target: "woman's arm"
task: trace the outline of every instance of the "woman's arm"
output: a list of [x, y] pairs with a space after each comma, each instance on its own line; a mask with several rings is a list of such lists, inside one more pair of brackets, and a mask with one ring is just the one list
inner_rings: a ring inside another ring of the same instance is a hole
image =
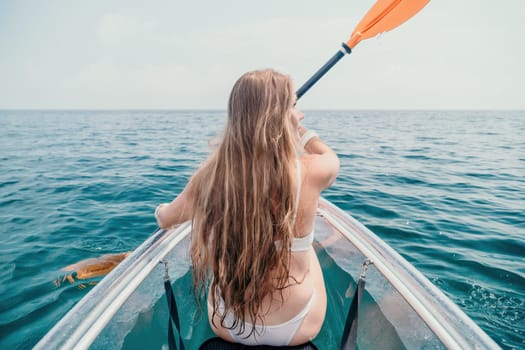
[[339, 170], [340, 164], [339, 159], [336, 153], [317, 136], [317, 134], [310, 132], [302, 126], [299, 126], [299, 134], [302, 138], [306, 135], [307, 139], [303, 139], [303, 147], [314, 165], [312, 168], [312, 177], [315, 181], [321, 191], [329, 187], [334, 182]]
[[193, 211], [193, 192], [188, 185], [170, 204], [160, 204], [155, 211], [155, 216], [157, 220], [157, 223], [160, 228], [168, 228], [174, 225], [182, 223], [191, 219]]

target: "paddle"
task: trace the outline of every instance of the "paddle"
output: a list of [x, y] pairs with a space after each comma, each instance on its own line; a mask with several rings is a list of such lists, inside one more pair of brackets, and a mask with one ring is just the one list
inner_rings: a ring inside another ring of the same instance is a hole
[[350, 54], [353, 48], [361, 41], [377, 35], [378, 34], [392, 30], [409, 19], [422, 9], [430, 0], [378, 0], [363, 18], [353, 32], [350, 38], [347, 42], [342, 44], [342, 48], [305, 83], [296, 93], [298, 100], [307, 91], [342, 58], [346, 54]]

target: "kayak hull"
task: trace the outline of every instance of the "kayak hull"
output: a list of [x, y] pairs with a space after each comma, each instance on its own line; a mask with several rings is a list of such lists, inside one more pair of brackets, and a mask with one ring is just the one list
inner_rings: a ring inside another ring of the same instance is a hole
[[[383, 241], [355, 219], [325, 199], [320, 199], [316, 221], [314, 246], [323, 269], [328, 300], [328, 310], [324, 325], [314, 343], [318, 348], [339, 348], [346, 318], [362, 269], [363, 261], [372, 261], [366, 273], [366, 288], [359, 306], [357, 344], [360, 349], [389, 349], [393, 347], [403, 349], [439, 348], [460, 349], [498, 349], [497, 344], [485, 333], [447, 297], [415, 268]], [[190, 223], [185, 223], [172, 230], [158, 230], [111, 272], [82, 299], [44, 336], [34, 349], [98, 349], [128, 349], [165, 346], [167, 342], [168, 307], [164, 296], [163, 282], [166, 276], [165, 261], [173, 288], [181, 320], [181, 332], [186, 348], [195, 349], [214, 335], [209, 326], [203, 304], [196, 304], [191, 288], [189, 251]]]

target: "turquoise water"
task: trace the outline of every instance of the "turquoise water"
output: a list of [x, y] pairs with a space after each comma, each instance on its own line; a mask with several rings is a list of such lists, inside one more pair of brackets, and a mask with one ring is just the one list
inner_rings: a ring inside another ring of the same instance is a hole
[[[305, 125], [314, 129], [334, 148], [341, 158], [341, 172], [335, 185], [323, 195], [361, 221], [392, 246], [437, 285], [505, 349], [525, 348], [525, 112], [377, 111], [354, 111], [326, 112], [306, 112]], [[151, 212], [157, 203], [169, 200], [181, 190], [191, 173], [208, 152], [208, 143], [222, 128], [225, 112], [190, 111], [0, 111], [0, 238], [0, 348], [28, 349], [90, 289], [89, 285], [67, 284], [57, 287], [52, 282], [64, 274], [59, 268], [81, 259], [134, 249], [156, 228]]]

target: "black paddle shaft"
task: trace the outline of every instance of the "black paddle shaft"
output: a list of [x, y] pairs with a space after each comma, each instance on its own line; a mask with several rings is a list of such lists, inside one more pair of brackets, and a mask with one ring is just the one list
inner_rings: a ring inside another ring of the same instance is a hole
[[327, 61], [312, 77], [297, 90], [296, 95], [298, 100], [307, 91], [323, 76], [346, 54], [351, 54], [351, 48], [344, 43], [342, 43], [342, 48]]

